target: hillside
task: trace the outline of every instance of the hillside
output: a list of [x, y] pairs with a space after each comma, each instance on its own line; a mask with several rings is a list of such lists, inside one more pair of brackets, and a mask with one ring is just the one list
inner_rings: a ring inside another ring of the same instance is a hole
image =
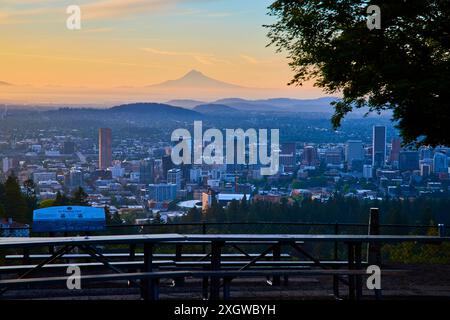
[[207, 114], [222, 113], [220, 114], [227, 113], [227, 114], [234, 113], [240, 113], [240, 111], [226, 105], [220, 104], [202, 104], [204, 105], [199, 105], [194, 108], [193, 110], [200, 113]]
[[174, 116], [187, 117], [193, 117], [201, 115], [194, 111], [186, 109], [165, 104], [153, 103], [134, 103], [132, 104], [128, 104], [117, 106], [110, 108], [105, 111], [116, 113], [148, 114], [155, 116], [156, 115]]

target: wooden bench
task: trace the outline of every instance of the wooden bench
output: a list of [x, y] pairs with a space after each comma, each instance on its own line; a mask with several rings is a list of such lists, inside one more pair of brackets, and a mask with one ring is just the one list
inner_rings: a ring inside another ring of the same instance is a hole
[[[156, 260], [152, 262], [154, 268], [169, 270], [188, 270], [197, 269], [208, 270], [212, 264], [208, 261], [185, 261], [163, 260]], [[46, 264], [39, 269], [44, 272], [66, 271], [69, 266], [79, 266], [82, 270], [95, 271], [108, 268], [103, 263], [99, 262], [87, 262], [83, 263], [60, 263]], [[258, 261], [250, 268], [264, 268], [268, 269], [284, 267], [285, 268], [308, 268], [312, 265], [307, 261]], [[20, 274], [36, 268], [38, 265], [31, 264], [29, 265], [22, 265], [0, 266], [0, 275], [5, 274]], [[133, 261], [113, 261], [109, 263], [111, 266], [128, 270], [132, 269], [141, 270], [144, 266], [144, 261], [140, 260]], [[249, 263], [246, 261], [223, 261], [221, 265], [222, 269], [234, 269], [243, 267]]]
[[[193, 260], [200, 259], [204, 258], [207, 254], [201, 253], [184, 253], [180, 255], [173, 253], [154, 253], [153, 256], [156, 259], [168, 259]], [[240, 253], [223, 253], [221, 256], [222, 259], [243, 259], [254, 258], [260, 255], [252, 253], [247, 255]], [[92, 257], [88, 254], [66, 254], [62, 256], [57, 260], [76, 260], [91, 259]], [[109, 259], [128, 259], [132, 256], [128, 253], [103, 253], [103, 256]], [[30, 260], [42, 260], [50, 258], [52, 256], [49, 254], [30, 254], [27, 258]], [[24, 260], [25, 256], [21, 254], [16, 254], [12, 255], [6, 255], [4, 260]], [[281, 254], [279, 259], [289, 259], [292, 257], [288, 254]], [[136, 258], [143, 258], [145, 254], [138, 252], [133, 256]], [[274, 254], [267, 254], [266, 258], [272, 259]]]
[[[200, 278], [223, 279], [223, 298], [226, 299], [230, 298], [230, 286], [233, 278], [246, 277], [294, 276], [358, 276], [362, 277], [367, 275], [365, 270], [288, 270], [278, 269], [276, 270], [255, 270], [233, 271], [203, 271], [199, 272], [193, 271], [163, 271], [144, 273], [131, 273], [113, 274], [91, 275], [86, 275], [81, 278], [82, 283], [93, 282], [122, 281], [120, 280], [134, 281], [141, 280], [144, 291], [143, 298], [146, 299], [157, 300], [159, 297], [159, 280], [164, 279], [183, 278], [187, 277], [196, 278]], [[4, 280], [0, 280], [0, 287], [14, 288], [32, 285], [40, 285], [63, 284], [67, 282], [68, 276], [64, 277], [50, 277]], [[383, 270], [383, 275], [397, 275], [405, 272], [400, 270]]]
[[[304, 266], [309, 267], [318, 266], [315, 262], [311, 261], [289, 260], [291, 261], [271, 261], [273, 260], [261, 261], [262, 260], [254, 262], [254, 265], [272, 266], [276, 267], [285, 266], [295, 267], [296, 266]], [[174, 261], [175, 265], [179, 267], [191, 268], [196, 267], [208, 267], [211, 263], [208, 261]], [[326, 267], [344, 267], [348, 265], [347, 261], [321, 261], [320, 265]], [[220, 266], [245, 266], [249, 262], [245, 261], [222, 261]], [[367, 265], [367, 261], [362, 263], [363, 266]]]
[[[47, 264], [41, 267], [41, 270], [45, 272], [48, 271], [54, 272], [55, 271], [65, 271], [70, 266], [78, 266], [83, 270], [87, 269], [90, 271], [98, 269], [103, 269], [107, 268], [103, 263], [99, 262], [91, 262], [87, 263], [61, 263]], [[18, 274], [26, 272], [33, 269], [37, 267], [37, 265], [32, 264], [30, 265], [22, 265], [0, 266], [0, 274]], [[130, 269], [134, 268], [139, 269], [145, 265], [143, 261], [114, 261], [109, 263], [111, 266], [119, 268]], [[152, 262], [156, 269], [157, 268], [172, 266], [175, 267], [175, 262], [172, 260], [157, 260]]]

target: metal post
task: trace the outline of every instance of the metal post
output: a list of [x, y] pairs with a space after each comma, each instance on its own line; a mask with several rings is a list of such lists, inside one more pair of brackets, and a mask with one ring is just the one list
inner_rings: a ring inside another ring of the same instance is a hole
[[[337, 275], [333, 275], [333, 292], [336, 299], [339, 299], [339, 276]], [[335, 241], [334, 244], [334, 261], [338, 261], [339, 259], [338, 245], [338, 241]], [[334, 226], [334, 234], [337, 235], [339, 234], [339, 224], [337, 221]], [[338, 269], [338, 267], [333, 267], [333, 269]]]
[[[203, 220], [202, 225], [202, 233], [204, 236], [207, 232], [207, 227], [205, 222]], [[207, 245], [203, 245], [202, 248], [203, 248], [203, 252], [205, 255], [207, 251], [206, 246]]]
[[129, 249], [129, 255], [128, 260], [131, 261], [135, 261], [136, 245], [137, 244], [130, 244]]
[[223, 284], [223, 299], [225, 300], [229, 300], [230, 298], [230, 293], [231, 291], [230, 286], [231, 282], [231, 278], [227, 277], [224, 277]]
[[[333, 275], [333, 293], [336, 299], [340, 299], [339, 284], [339, 276], [337, 275]], [[333, 269], [338, 269], [337, 267], [333, 267]]]
[[[128, 261], [135, 261], [136, 244], [130, 244], [129, 248], [129, 252]], [[131, 268], [127, 271], [131, 273], [132, 273], [136, 271], [135, 269]], [[131, 281], [128, 281], [128, 287], [131, 287], [132, 283]]]
[[[339, 257], [338, 256], [338, 241], [335, 241], [334, 246], [334, 260], [337, 261]], [[334, 234], [337, 235], [339, 234], [339, 225], [337, 221], [334, 226]]]
[[446, 229], [444, 224], [440, 224], [438, 225], [439, 237], [445, 237], [446, 233]]
[[[281, 259], [281, 243], [279, 242], [273, 246], [273, 261], [280, 261]], [[280, 276], [273, 276], [272, 286], [280, 286], [281, 282], [280, 280]]]
[[[223, 242], [217, 241], [212, 241], [211, 246], [211, 271], [215, 271], [220, 270], [221, 264], [221, 247], [223, 246]], [[210, 294], [210, 299], [213, 300], [218, 300], [220, 297], [220, 278], [216, 277], [211, 277]]]
[[204, 234], [204, 236], [207, 232], [207, 227], [205, 222], [203, 220], [202, 225], [202, 234]]
[[[55, 252], [55, 247], [51, 245], [49, 247], [49, 251], [50, 255], [53, 255]], [[49, 235], [49, 237], [55, 237], [55, 233], [54, 232], [50, 232]]]
[[[207, 300], [208, 299], [208, 295], [209, 279], [208, 277], [203, 277], [202, 282], [202, 294], [203, 300]], [[204, 267], [203, 270], [206, 271], [210, 269], [208, 267]]]
[[[181, 244], [176, 244], [175, 251], [176, 249], [175, 257], [175, 261], [181, 261], [182, 259], [182, 251], [183, 245]], [[174, 281], [175, 286], [183, 286], [184, 284], [184, 279], [183, 277], [181, 278], [175, 278]]]
[[[355, 269], [357, 270], [361, 270], [362, 268], [362, 244], [360, 243], [355, 243], [354, 247], [355, 253]], [[359, 300], [362, 298], [362, 285], [363, 287], [362, 280], [362, 276], [357, 274], [356, 279], [356, 299]]]
[[24, 265], [28, 265], [31, 264], [30, 253], [30, 249], [28, 248], [24, 248], [23, 251], [23, 263]]
[[[376, 243], [369, 243], [367, 247], [367, 261], [369, 265], [376, 265], [381, 268], [382, 261], [381, 258], [381, 248], [380, 244]], [[369, 235], [380, 235], [380, 216], [378, 208], [370, 208], [369, 227], [368, 231]], [[381, 297], [381, 290], [375, 288], [375, 296], [378, 301]]]
[[[348, 243], [348, 269], [350, 270], [354, 270], [355, 268], [355, 250], [354, 252], [355, 247], [353, 243]], [[349, 293], [348, 295], [350, 300], [355, 300], [355, 276], [350, 274], [348, 277], [349, 283], [348, 285], [349, 289]]]
[[[143, 296], [144, 300], [157, 300], [158, 298], [157, 285], [158, 287], [157, 279], [154, 280], [144, 279], [142, 281], [143, 292]], [[153, 271], [153, 244], [145, 243], [144, 246], [144, 272], [149, 273]]]
[[[381, 268], [381, 248], [379, 244], [375, 243], [368, 243], [367, 260], [370, 265], [377, 265]], [[370, 211], [369, 223], [369, 227], [368, 234], [371, 235], [380, 235], [380, 217], [378, 208], [371, 208]]]

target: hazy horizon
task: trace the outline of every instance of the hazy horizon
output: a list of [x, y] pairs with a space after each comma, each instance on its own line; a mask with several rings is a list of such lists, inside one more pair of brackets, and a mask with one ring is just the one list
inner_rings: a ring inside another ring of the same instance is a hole
[[[77, 3], [81, 9], [81, 30], [70, 30], [66, 28], [67, 6], [72, 5], [71, 1], [44, 0], [39, 2], [4, 0], [0, 13], [0, 36], [5, 46], [0, 54], [0, 103], [15, 104], [80, 104], [107, 105], [126, 102], [147, 101], [162, 102], [173, 99], [196, 99], [210, 101], [230, 97], [253, 99], [280, 97], [309, 99], [327, 96], [309, 82], [302, 87], [287, 87], [293, 75], [283, 54], [277, 54], [274, 47], [265, 47], [269, 42], [263, 25], [272, 23], [267, 8], [271, 1], [245, 1], [153, 0], [82, 0]], [[211, 78], [238, 86], [225, 90], [214, 88], [156, 88], [150, 86], [181, 78], [192, 70], [197, 70]]]

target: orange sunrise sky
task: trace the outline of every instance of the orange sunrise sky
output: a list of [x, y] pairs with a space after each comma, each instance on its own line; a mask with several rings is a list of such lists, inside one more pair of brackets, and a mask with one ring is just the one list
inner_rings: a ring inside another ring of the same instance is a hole
[[[287, 88], [287, 84], [293, 75], [284, 54], [277, 54], [274, 47], [268, 47], [267, 29], [262, 26], [273, 22], [273, 18], [267, 15], [271, 1], [262, 0], [73, 0], [2, 0], [0, 7], [0, 82], [7, 83], [0, 86], [0, 103], [51, 104], [55, 103], [105, 105], [118, 102], [137, 101], [164, 101], [176, 98], [209, 100], [233, 96], [247, 98], [282, 97], [311, 98], [325, 95], [309, 83], [302, 87]], [[206, 90], [162, 91], [148, 86], [173, 79], [177, 79], [194, 69], [214, 79], [244, 87], [246, 90], [214, 92]], [[66, 8], [70, 5], [78, 5], [81, 9], [81, 30], [69, 30], [66, 26], [67, 15]]]

